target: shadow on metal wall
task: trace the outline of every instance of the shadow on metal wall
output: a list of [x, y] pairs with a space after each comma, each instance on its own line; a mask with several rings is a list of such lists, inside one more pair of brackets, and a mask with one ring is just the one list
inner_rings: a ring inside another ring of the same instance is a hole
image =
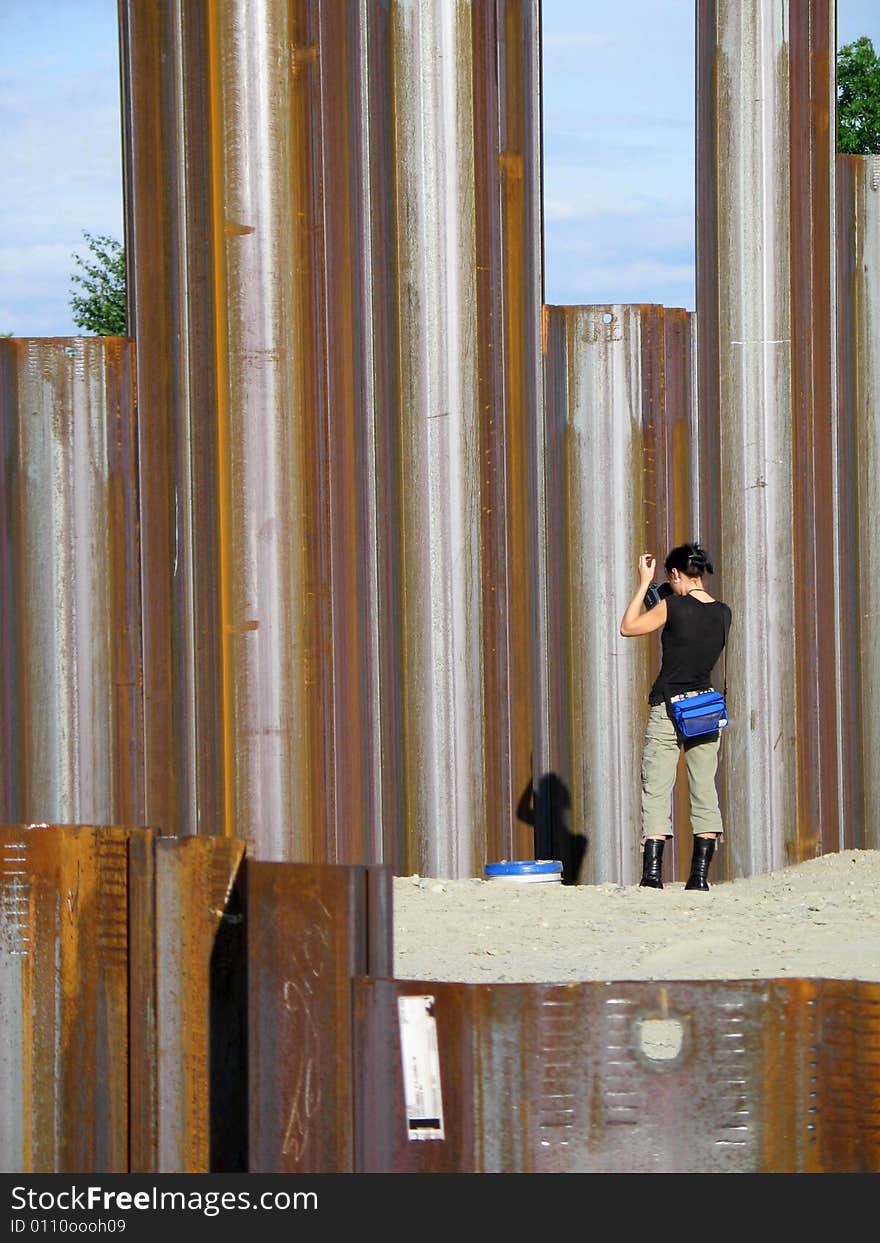
[[540, 860], [558, 860], [562, 865], [562, 884], [578, 884], [589, 843], [586, 834], [574, 832], [570, 826], [571, 796], [568, 784], [555, 772], [548, 772], [541, 775], [536, 783], [530, 781], [519, 798], [516, 815], [517, 820], [533, 828], [534, 844], [534, 858]]

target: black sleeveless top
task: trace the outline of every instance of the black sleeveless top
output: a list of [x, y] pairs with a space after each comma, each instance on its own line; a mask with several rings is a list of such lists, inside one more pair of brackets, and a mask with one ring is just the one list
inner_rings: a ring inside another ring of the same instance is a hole
[[688, 691], [708, 690], [711, 685], [712, 671], [720, 656], [725, 644], [724, 628], [730, 626], [732, 615], [728, 605], [716, 600], [711, 603], [701, 602], [690, 596], [669, 595], [666, 600], [667, 619], [661, 631], [662, 659], [660, 671], [649, 694], [649, 702], [652, 706], [662, 704], [664, 700], [660, 684], [665, 681], [667, 691], [670, 696]]

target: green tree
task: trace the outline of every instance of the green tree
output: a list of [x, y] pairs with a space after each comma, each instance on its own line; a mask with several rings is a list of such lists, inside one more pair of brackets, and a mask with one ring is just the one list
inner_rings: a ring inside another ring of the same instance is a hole
[[874, 50], [871, 39], [863, 36], [854, 42], [840, 47], [837, 57], [837, 143], [839, 152], [851, 154], [869, 154], [880, 153], [880, 60]]
[[91, 257], [85, 258], [74, 253], [73, 258], [82, 271], [72, 273], [71, 280], [79, 289], [71, 289], [70, 303], [75, 324], [87, 332], [97, 335], [125, 336], [127, 328], [125, 253], [122, 244], [108, 235], [95, 235], [82, 231]]

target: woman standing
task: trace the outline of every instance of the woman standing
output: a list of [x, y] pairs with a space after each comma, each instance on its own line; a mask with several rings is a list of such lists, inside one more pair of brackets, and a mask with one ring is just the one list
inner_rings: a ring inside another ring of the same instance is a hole
[[719, 732], [688, 740], [681, 739], [667, 711], [667, 698], [711, 690], [711, 673], [724, 647], [731, 620], [731, 608], [713, 598], [703, 585], [704, 576], [714, 572], [705, 552], [697, 543], [686, 543], [672, 549], [664, 562], [670, 593], [646, 611], [642, 609], [655, 572], [655, 557], [645, 552], [638, 561], [639, 586], [626, 609], [619, 630], [626, 637], [645, 635], [661, 629], [662, 665], [649, 695], [650, 711], [645, 736], [642, 764], [641, 831], [644, 864], [640, 886], [662, 888], [662, 858], [666, 839], [672, 836], [671, 802], [680, 750], [685, 750], [692, 830], [694, 835], [692, 862], [686, 889], [709, 890], [707, 875], [717, 840], [724, 836], [715, 781], [720, 743]]

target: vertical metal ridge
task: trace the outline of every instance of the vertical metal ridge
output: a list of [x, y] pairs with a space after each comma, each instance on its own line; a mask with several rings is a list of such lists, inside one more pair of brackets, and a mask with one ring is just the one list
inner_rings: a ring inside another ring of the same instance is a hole
[[793, 543], [796, 671], [798, 711], [801, 719], [818, 722], [815, 730], [798, 730], [798, 835], [793, 857], [799, 860], [841, 848], [839, 769], [840, 674], [838, 653], [840, 622], [839, 500], [836, 455], [837, 397], [835, 369], [834, 193], [835, 145], [834, 59], [836, 54], [835, 0], [813, 0], [808, 6], [790, 6], [788, 43], [789, 66], [791, 250], [789, 264], [791, 287], [791, 400], [794, 512]]
[[[877, 501], [880, 485], [876, 464], [880, 458], [880, 353], [877, 346], [880, 321], [880, 197], [877, 174], [879, 157], [838, 155], [837, 160], [837, 221], [839, 462], [840, 532], [838, 556], [843, 572], [857, 565], [870, 575], [873, 555], [880, 539]], [[875, 812], [880, 796], [880, 701], [880, 644], [870, 602], [873, 594], [869, 579], [860, 592], [843, 591], [841, 603], [842, 628], [840, 637], [842, 698], [845, 709], [841, 733], [845, 777], [843, 785], [849, 794], [841, 843], [847, 847], [878, 848], [880, 833]]]

